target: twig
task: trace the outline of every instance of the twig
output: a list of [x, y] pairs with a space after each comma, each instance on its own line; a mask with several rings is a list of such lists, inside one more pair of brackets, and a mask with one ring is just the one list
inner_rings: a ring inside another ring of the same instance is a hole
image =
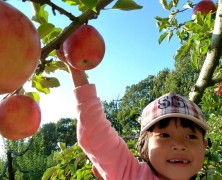
[[[72, 16], [68, 13], [62, 10], [62, 8], [60, 8], [49, 1], [48, 2], [44, 2], [56, 9], [60, 12], [66, 15], [71, 19], [73, 20], [73, 22], [63, 30], [61, 34], [56, 38], [48, 44], [42, 48], [40, 61], [41, 61], [36, 71], [39, 73], [43, 72], [45, 67], [45, 65], [50, 61], [46, 60], [46, 59], [51, 52], [55, 49], [58, 49], [60, 46], [71, 34], [73, 32], [81, 25], [88, 22], [89, 20], [97, 18], [100, 11], [102, 9], [112, 2], [114, 0], [100, 0], [98, 3], [96, 8], [97, 12], [95, 12], [91, 10], [90, 9], [84, 12], [79, 16], [78, 17]], [[35, 2], [37, 1], [35, 0], [31, 0]]]
[[75, 21], [76, 19], [77, 18], [73, 15], [71, 14], [73, 13], [68, 12], [62, 8], [58, 6], [49, 0], [28, 0], [34, 3], [36, 3], [40, 5], [42, 5], [46, 4], [52, 7], [53, 14], [55, 15], [55, 11], [56, 9], [59, 13], [64, 15], [67, 16], [70, 20]]
[[98, 16], [99, 13], [101, 9], [102, 9], [113, 1], [114, 0], [101, 0], [98, 2], [97, 9], [97, 13], [91, 10], [88, 10], [86, 11], [76, 18], [75, 17], [75, 21], [74, 21], [66, 28], [64, 30], [60, 35], [51, 42], [44, 47], [42, 49], [41, 57], [41, 61], [44, 61], [49, 54], [49, 53], [55, 49], [58, 49], [63, 42], [64, 42], [66, 38], [68, 38], [71, 34], [73, 32], [81, 25], [87, 22], [89, 21], [87, 20], [93, 19]]
[[13, 155], [20, 156], [24, 155], [29, 149], [29, 148], [31, 145], [34, 139], [32, 137], [30, 142], [24, 151], [20, 152], [17, 152], [12, 150], [8, 150], [8, 152], [12, 153]]

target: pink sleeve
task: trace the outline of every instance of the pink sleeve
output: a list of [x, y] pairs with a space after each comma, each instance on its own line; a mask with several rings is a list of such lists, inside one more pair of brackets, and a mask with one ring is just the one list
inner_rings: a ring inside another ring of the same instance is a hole
[[145, 163], [139, 163], [130, 151], [124, 141], [120, 138], [115, 130], [111, 127], [111, 123], [106, 118], [101, 103], [99, 99], [96, 95], [96, 91], [95, 86], [91, 84], [87, 84], [74, 90], [78, 123], [77, 124], [77, 135], [78, 141], [81, 147], [91, 160], [103, 177], [108, 180], [124, 180], [122, 179], [131, 180], [141, 178], [146, 176], [146, 178], [151, 175], [151, 171]]

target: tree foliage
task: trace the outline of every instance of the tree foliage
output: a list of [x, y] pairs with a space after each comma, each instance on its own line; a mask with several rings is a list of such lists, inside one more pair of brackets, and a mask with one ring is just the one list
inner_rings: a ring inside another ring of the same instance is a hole
[[[159, 43], [161, 43], [166, 39], [170, 42], [172, 38], [176, 38], [180, 41], [180, 46], [175, 52], [175, 70], [164, 69], [156, 75], [148, 75], [148, 77], [137, 84], [126, 87], [126, 91], [123, 98], [109, 102], [102, 102], [108, 119], [111, 121], [113, 127], [124, 137], [131, 151], [137, 156], [137, 152], [134, 148], [135, 140], [138, 135], [140, 128], [139, 117], [142, 110], [147, 104], [161, 95], [167, 92], [176, 92], [187, 96], [192, 100], [200, 105], [204, 113], [211, 128], [211, 132], [208, 136], [209, 140], [209, 146], [206, 153], [206, 157], [203, 168], [199, 175], [199, 178], [206, 179], [222, 179], [222, 165], [221, 120], [222, 114], [221, 105], [222, 101], [220, 96], [216, 93], [218, 86], [222, 79], [221, 63], [220, 61], [222, 50], [222, 35], [221, 30], [222, 18], [220, 14], [222, 11], [222, 0], [217, 1], [218, 8], [217, 13], [204, 15], [200, 13], [181, 22], [179, 16], [185, 12], [193, 8], [193, 2], [188, 0], [186, 4], [181, 5], [182, 1], [176, 0], [161, 0], [162, 8], [169, 13], [168, 17], [164, 17], [156, 16], [157, 25], [160, 33]], [[16, 141], [5, 141], [5, 149], [14, 161], [11, 167], [13, 171], [10, 171], [16, 179], [39, 179], [43, 174], [43, 179], [89, 179], [94, 178], [91, 172], [91, 163], [76, 142], [76, 121], [69, 119], [60, 119], [57, 124], [53, 123], [45, 124], [33, 137], [33, 142], [26, 151], [27, 146], [31, 139]], [[57, 60], [55, 52], [69, 35], [81, 25], [100, 16], [100, 11], [105, 9], [133, 10], [143, 8], [132, 0], [82, 0], [64, 1], [67, 5], [78, 7], [78, 13], [74, 14], [68, 12], [50, 1], [40, 0], [30, 0], [34, 12], [31, 20], [38, 24], [37, 29], [43, 45], [42, 49], [40, 62], [36, 71], [30, 79], [31, 85], [37, 92], [25, 92], [24, 88], [20, 93], [27, 94], [39, 101], [40, 96], [38, 92], [48, 94], [52, 88], [61, 86], [58, 79], [50, 75], [58, 70], [63, 70], [68, 71], [65, 64]], [[49, 22], [49, 13], [46, 7], [50, 7], [55, 15], [57, 11], [69, 18], [70, 23], [66, 28], [62, 29]], [[4, 164], [9, 161], [1, 158], [0, 163], [1, 170], [4, 170]], [[5, 173], [0, 175], [4, 179], [8, 179], [11, 174]], [[25, 151], [22, 156], [15, 156]]]
[[[57, 161], [55, 157], [54, 153], [59, 151], [60, 147], [59, 148], [59, 143], [67, 144], [67, 148], [73, 146], [76, 142], [76, 121], [69, 118], [62, 118], [56, 123], [52, 123], [44, 124], [39, 130], [32, 138], [24, 140], [14, 141], [4, 139], [6, 155], [10, 151], [13, 159], [12, 165], [14, 173], [14, 176], [16, 180], [22, 179], [39, 180], [42, 176], [46, 169], [52, 166], [56, 165]], [[0, 170], [2, 171], [7, 161], [3, 160], [0, 166]], [[8, 171], [4, 176], [8, 177]], [[23, 153], [25, 149], [27, 149], [25, 153]], [[22, 153], [21, 155], [17, 155]]]
[[76, 143], [77, 140], [76, 135], [76, 125], [77, 121], [69, 118], [63, 118], [59, 120], [56, 124], [56, 128], [57, 142], [65, 143], [67, 146], [71, 146]]

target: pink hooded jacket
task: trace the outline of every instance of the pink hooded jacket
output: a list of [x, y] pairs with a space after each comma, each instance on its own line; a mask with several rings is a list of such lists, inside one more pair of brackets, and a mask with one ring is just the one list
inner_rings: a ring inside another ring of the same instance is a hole
[[118, 136], [117, 132], [111, 127], [111, 123], [107, 120], [101, 103], [99, 98], [97, 97], [95, 85], [91, 84], [89, 84], [79, 87], [74, 90], [76, 110], [78, 122], [77, 127], [77, 136], [79, 144], [84, 151], [88, 156], [100, 173], [104, 179], [109, 180], [160, 180], [152, 171], [148, 165], [144, 162], [139, 162], [133, 155], [129, 150], [127, 146], [122, 138]]

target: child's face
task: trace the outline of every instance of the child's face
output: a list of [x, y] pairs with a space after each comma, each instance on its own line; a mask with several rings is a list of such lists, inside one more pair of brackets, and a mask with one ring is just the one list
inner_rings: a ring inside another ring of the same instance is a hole
[[148, 147], [149, 157], [150, 162], [154, 168], [157, 172], [158, 176], [163, 179], [180, 180], [187, 180], [199, 172], [203, 164], [204, 157], [204, 153], [207, 145], [207, 142], [203, 140], [203, 135], [197, 128], [194, 133], [190, 128], [185, 128], [181, 126], [179, 118], [172, 118], [169, 123], [167, 127], [161, 129], [157, 126], [154, 127], [152, 134], [149, 139]]

